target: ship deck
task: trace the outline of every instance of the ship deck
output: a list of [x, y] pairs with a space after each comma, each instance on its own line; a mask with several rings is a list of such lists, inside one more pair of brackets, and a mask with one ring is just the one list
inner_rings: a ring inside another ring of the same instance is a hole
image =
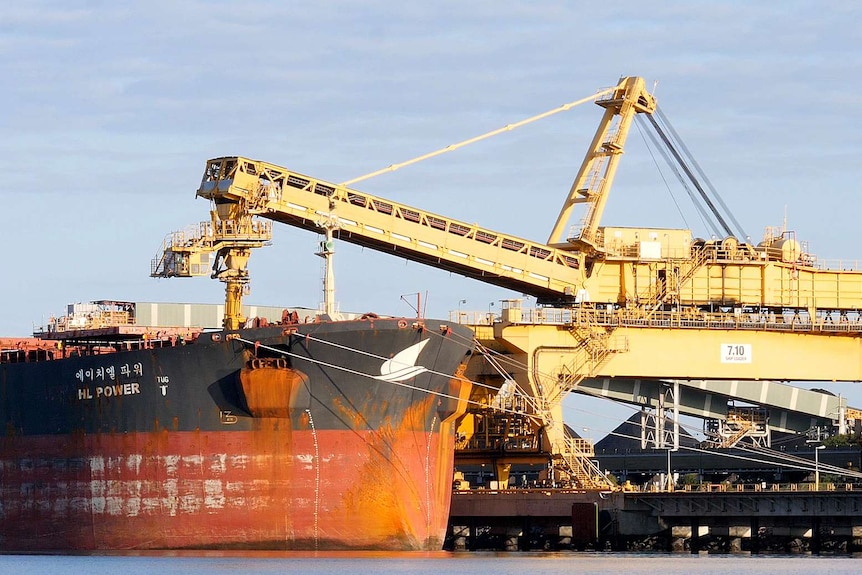
[[193, 338], [200, 333], [201, 328], [177, 327], [158, 327], [134, 325], [115, 325], [84, 329], [78, 329], [59, 331], [48, 331], [37, 334], [39, 338], [45, 340], [75, 342], [98, 340], [102, 342], [107, 341], [122, 341], [147, 339], [160, 340], [173, 337]]
[[193, 342], [201, 334], [202, 328], [176, 327], [158, 327], [131, 325], [116, 325], [95, 327], [86, 329], [50, 330], [34, 333], [36, 337], [0, 338], [0, 364], [47, 361], [65, 358], [71, 353], [75, 353], [88, 355], [94, 353], [108, 353], [118, 351], [173, 346]]

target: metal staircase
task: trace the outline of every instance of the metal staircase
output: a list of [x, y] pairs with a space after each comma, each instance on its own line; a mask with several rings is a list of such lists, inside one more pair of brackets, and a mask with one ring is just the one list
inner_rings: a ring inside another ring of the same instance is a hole
[[648, 319], [657, 312], [667, 300], [669, 294], [678, 294], [682, 288], [710, 258], [706, 250], [699, 248], [693, 248], [689, 260], [680, 260], [675, 269], [665, 269], [666, 275], [663, 282], [661, 282], [657, 289], [638, 296], [638, 300], [645, 312]]
[[594, 375], [599, 367], [609, 360], [612, 354], [627, 351], [627, 342], [625, 338], [614, 338], [613, 333], [613, 326], [599, 324], [595, 308], [588, 306], [583, 306], [575, 310], [572, 323], [569, 329], [578, 343], [573, 349], [575, 356], [574, 360], [561, 368], [558, 374], [559, 387], [562, 392], [572, 390], [586, 378]]
[[605, 475], [593, 461], [595, 454], [592, 442], [583, 438], [568, 437], [555, 441], [552, 449], [554, 466], [569, 475], [573, 483], [584, 489], [612, 489], [612, 485]]

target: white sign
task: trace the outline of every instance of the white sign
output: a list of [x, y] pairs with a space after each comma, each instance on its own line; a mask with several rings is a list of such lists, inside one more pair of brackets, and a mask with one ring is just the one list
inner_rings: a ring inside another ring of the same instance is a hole
[[744, 363], [748, 364], [752, 363], [752, 344], [726, 343], [722, 343], [720, 353], [721, 363]]

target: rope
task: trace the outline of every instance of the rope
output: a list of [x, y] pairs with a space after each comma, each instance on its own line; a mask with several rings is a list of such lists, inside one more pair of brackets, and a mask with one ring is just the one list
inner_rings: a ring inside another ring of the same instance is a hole
[[[383, 361], [389, 360], [390, 358], [341, 344], [314, 337], [309, 334], [290, 334], [304, 340], [332, 346], [343, 350], [348, 351]], [[465, 341], [461, 344], [465, 350], [470, 349], [483, 349], [487, 352], [491, 352], [483, 347], [474, 340], [469, 340], [462, 338]], [[467, 381], [475, 386], [491, 390], [498, 390], [495, 386], [461, 378], [460, 381]], [[428, 373], [449, 378], [452, 374], [431, 370], [426, 368]], [[432, 336], [443, 338], [443, 335], [433, 331], [428, 332]], [[317, 361], [301, 356], [298, 358], [310, 361]], [[374, 378], [376, 376], [365, 374], [368, 377]]]
[[[477, 401], [462, 398], [444, 393], [426, 389], [403, 382], [381, 380], [374, 375], [365, 373], [349, 368], [293, 353], [288, 351], [259, 343], [258, 348], [321, 366], [346, 372], [355, 375], [395, 385], [434, 396], [460, 401], [464, 401], [468, 404], [483, 407], [488, 407], [487, 405]], [[366, 352], [315, 338], [310, 338], [316, 341], [333, 345], [351, 351], [384, 360], [390, 359]], [[498, 388], [459, 377], [458, 381], [492, 389]], [[451, 379], [455, 379], [452, 374], [428, 370], [424, 372], [442, 376]], [[498, 409], [497, 411], [513, 414], [531, 416], [529, 414], [509, 409]], [[256, 342], [238, 337], [233, 341], [238, 341], [253, 347]], [[306, 338], [306, 336], [299, 334], [294, 334], [298, 337]]]
[[[785, 452], [776, 451], [768, 448], [755, 448], [763, 454], [797, 462], [797, 466], [787, 465], [783, 466], [803, 470], [814, 470], [814, 463], [806, 458], [792, 455]], [[614, 403], [628, 408], [635, 412], [641, 409], [636, 406], [617, 402], [588, 390], [583, 390], [578, 393]], [[862, 472], [854, 472], [838, 467], [829, 466], [820, 463], [819, 468], [823, 470], [831, 469], [833, 472], [855, 477], [862, 477]], [[681, 449], [691, 450], [713, 455], [726, 456], [736, 458], [742, 458], [742, 456], [720, 453], [705, 448], [681, 447]], [[568, 406], [563, 407], [568, 411], [576, 411], [593, 416], [597, 416], [609, 419], [613, 418], [595, 412]], [[511, 364], [526, 369], [524, 365], [504, 355], [485, 348], [486, 353], [499, 355], [502, 359], [506, 360]], [[642, 438], [607, 430], [597, 430], [608, 435], [630, 439], [640, 440]], [[688, 431], [701, 432], [699, 428], [679, 421], [680, 427]], [[761, 463], [774, 463], [771, 461], [749, 458], [750, 461]], [[736, 448], [741, 451], [752, 451], [748, 446], [741, 446]], [[539, 373], [543, 377], [551, 377], [547, 374]], [[619, 422], [613, 417], [614, 422]]]
[[[723, 453], [697, 447], [680, 446], [678, 450], [683, 450], [762, 464], [806, 471], [814, 470], [814, 464], [806, 459], [791, 456], [785, 452], [774, 451], [761, 448], [762, 454], [782, 459], [787, 462], [769, 460], [737, 454]], [[258, 344], [259, 348], [311, 363], [379, 381], [376, 376], [341, 366], [325, 362], [266, 345]], [[297, 337], [329, 345], [385, 361], [390, 358], [388, 358], [304, 334], [291, 334]], [[404, 382], [385, 381], [389, 383], [434, 396], [461, 401], [461, 398], [444, 393], [425, 389]], [[820, 463], [819, 469], [825, 472], [851, 477], [862, 478], [862, 472], [856, 472]], [[522, 365], [495, 351], [479, 346], [487, 356], [497, 356], [501, 359], [505, 359], [512, 365]], [[540, 420], [539, 416], [499, 407], [499, 412], [529, 417], [535, 420]], [[457, 380], [497, 391], [496, 387], [461, 377]], [[607, 435], [629, 439], [639, 440], [642, 438], [614, 431], [606, 431]], [[487, 404], [466, 398], [467, 405], [488, 408]], [[256, 342], [237, 337], [236, 340], [253, 347]], [[451, 374], [428, 370], [425, 372], [452, 378]], [[565, 407], [569, 410], [580, 411], [594, 416], [599, 414], [580, 409]], [[695, 430], [693, 426], [680, 422], [680, 427]], [[587, 393], [585, 395], [612, 401], [599, 395]], [[623, 404], [635, 411], [640, 410], [634, 406]], [[748, 452], [748, 449], [738, 448], [739, 451]], [[428, 332], [433, 335], [443, 336], [432, 332]], [[533, 400], [528, 396], [524, 396], [529, 401]]]

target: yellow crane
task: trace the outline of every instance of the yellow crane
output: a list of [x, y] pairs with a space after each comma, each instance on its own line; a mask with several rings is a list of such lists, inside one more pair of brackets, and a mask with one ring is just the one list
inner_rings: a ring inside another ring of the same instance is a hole
[[[613, 87], [588, 98], [604, 109], [603, 117], [546, 243], [538, 242], [436, 214], [293, 171], [274, 164], [237, 156], [209, 159], [197, 195], [213, 202], [212, 229], [193, 241], [170, 243], [154, 267], [154, 276], [187, 275], [173, 261], [215, 251], [227, 265], [213, 274], [227, 283], [226, 308], [234, 310], [224, 325], [236, 327], [248, 250], [269, 242], [269, 228], [255, 228], [256, 216], [313, 231], [337, 229], [337, 239], [386, 252], [536, 297], [545, 307], [524, 311], [517, 301], [505, 302], [500, 321], [480, 329], [479, 337], [523, 365], [507, 374], [535, 400], [530, 416], [546, 429], [545, 447], [572, 459], [571, 469], [590, 456], [590, 450], [570, 442], [561, 425], [560, 398], [586, 378], [617, 377], [689, 380], [711, 378], [757, 382], [764, 379], [862, 381], [862, 317], [862, 270], [829, 266], [804, 251], [792, 232], [770, 231], [758, 245], [733, 235], [711, 240], [696, 239], [688, 229], [600, 226], [601, 218], [630, 126], [638, 113], [651, 118], [657, 107], [642, 78], [626, 77]], [[467, 417], [462, 436], [467, 443], [479, 433], [478, 419]], [[219, 233], [220, 226], [246, 231], [246, 235], [228, 236]], [[489, 372], [476, 374], [500, 385], [506, 377]], [[578, 208], [583, 211], [578, 227], [568, 227]]]
[[225, 283], [226, 294], [223, 325], [225, 329], [234, 330], [240, 328], [245, 322], [242, 312], [242, 297], [247, 292], [250, 279], [247, 267], [251, 249], [268, 245], [272, 238], [272, 222], [258, 220], [250, 215], [242, 203], [216, 203], [209, 221], [201, 222], [197, 228], [172, 233], [166, 237], [159, 253], [152, 261], [151, 277], [191, 277], [208, 275]]

